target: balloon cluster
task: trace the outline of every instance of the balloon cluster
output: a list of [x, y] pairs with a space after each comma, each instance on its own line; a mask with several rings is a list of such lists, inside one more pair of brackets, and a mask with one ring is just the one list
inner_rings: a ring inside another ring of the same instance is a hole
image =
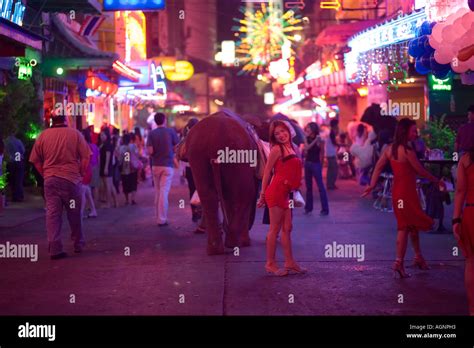
[[[471, 45], [474, 45], [474, 13], [467, 8], [463, 8], [447, 17], [446, 21], [437, 24], [433, 29], [429, 40], [430, 44], [435, 50], [435, 58], [438, 63], [443, 64], [450, 64], [453, 70], [457, 73], [463, 73], [470, 69], [474, 72], [474, 57], [469, 53]], [[470, 0], [469, 6], [474, 9], [474, 0]]]
[[432, 33], [433, 28], [436, 26], [436, 23], [431, 23], [425, 20], [417, 30], [416, 38], [411, 41], [410, 40], [408, 53], [413, 57], [416, 58], [415, 63], [415, 68], [417, 72], [424, 75], [432, 72], [435, 77], [441, 79], [445, 79], [451, 70], [450, 64], [440, 64], [435, 58], [435, 49], [431, 46], [429, 37]]

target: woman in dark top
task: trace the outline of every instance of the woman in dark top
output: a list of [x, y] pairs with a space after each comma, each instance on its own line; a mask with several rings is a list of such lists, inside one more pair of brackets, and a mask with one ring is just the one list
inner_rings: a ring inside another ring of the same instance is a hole
[[327, 195], [322, 176], [322, 165], [324, 158], [324, 142], [319, 135], [320, 131], [319, 127], [316, 122], [311, 122], [305, 127], [306, 139], [304, 147], [305, 158], [304, 167], [305, 179], [307, 191], [306, 196], [305, 214], [311, 213], [313, 209], [313, 200], [312, 179], [315, 178], [320, 194], [320, 199], [322, 208], [320, 214], [323, 216], [329, 214], [329, 211]]
[[113, 182], [113, 168], [112, 161], [114, 154], [114, 149], [112, 143], [110, 132], [109, 128], [104, 128], [100, 134], [100, 170], [101, 182], [104, 188], [106, 195], [107, 203], [107, 207], [110, 207], [111, 198], [112, 198], [114, 207], [117, 207], [117, 196]]

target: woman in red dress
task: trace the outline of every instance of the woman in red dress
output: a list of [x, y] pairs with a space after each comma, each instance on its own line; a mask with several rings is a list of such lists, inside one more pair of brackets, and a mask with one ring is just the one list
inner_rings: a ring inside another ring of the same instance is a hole
[[474, 315], [474, 147], [472, 147], [470, 152], [463, 155], [459, 162], [457, 174], [457, 179], [453, 218], [453, 232], [465, 257], [465, 285], [467, 293], [470, 315]]
[[[277, 120], [270, 125], [270, 142], [272, 147], [268, 159], [264, 172], [262, 183], [262, 192], [257, 206], [262, 207], [266, 204], [269, 209], [270, 225], [266, 243], [267, 247], [267, 258], [265, 269], [270, 273], [280, 276], [288, 275], [290, 272], [305, 273], [305, 269], [299, 267], [293, 257], [291, 243], [292, 215], [290, 207], [289, 196], [290, 192], [299, 188], [301, 184], [302, 174], [302, 162], [298, 157], [291, 141], [293, 128], [288, 122]], [[277, 237], [281, 228], [282, 231], [281, 242], [283, 248], [285, 260], [285, 269], [279, 269], [275, 259]], [[273, 169], [274, 173], [270, 185], [268, 183]]]
[[429, 268], [421, 253], [419, 238], [419, 231], [426, 231], [431, 229], [433, 224], [433, 220], [425, 214], [421, 207], [416, 189], [416, 176], [418, 175], [427, 179], [439, 185], [444, 188], [444, 183], [430, 173], [422, 166], [410, 144], [413, 141], [417, 139], [417, 129], [416, 124], [413, 120], [407, 119], [402, 119], [398, 124], [396, 131], [394, 143], [388, 146], [377, 163], [372, 177], [370, 186], [365, 190], [363, 196], [367, 196], [376, 186], [379, 177], [386, 164], [390, 162], [393, 172], [392, 201], [398, 228], [396, 255], [396, 260], [393, 266], [394, 275], [398, 275], [402, 278], [409, 277], [404, 268], [404, 260], [409, 234], [415, 253], [414, 265], [421, 269], [427, 270]]

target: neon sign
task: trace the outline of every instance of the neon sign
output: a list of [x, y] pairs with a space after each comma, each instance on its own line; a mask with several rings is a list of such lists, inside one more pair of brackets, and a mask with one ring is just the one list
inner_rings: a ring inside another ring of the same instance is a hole
[[430, 77], [430, 84], [432, 88], [432, 90], [437, 91], [451, 91], [452, 89], [452, 79], [453, 78], [449, 77], [443, 80], [439, 79], [432, 75]]
[[27, 80], [31, 79], [33, 72], [33, 67], [37, 65], [37, 61], [34, 59], [29, 60], [25, 58], [21, 57], [17, 57], [14, 65], [18, 67], [18, 79], [21, 80]]
[[161, 10], [165, 9], [165, 0], [138, 0], [140, 1], [134, 0], [104, 0], [103, 7], [104, 5], [104, 11], [119, 11], [132, 10], [130, 11], [137, 10]]
[[339, 0], [334, 0], [332, 1], [322, 1], [320, 4], [320, 8], [323, 9], [330, 9], [338, 11], [341, 7], [341, 2], [340, 4]]
[[15, 2], [12, 0], [0, 0], [0, 17], [12, 22], [22, 27], [25, 11], [25, 7], [20, 0], [18, 0]]

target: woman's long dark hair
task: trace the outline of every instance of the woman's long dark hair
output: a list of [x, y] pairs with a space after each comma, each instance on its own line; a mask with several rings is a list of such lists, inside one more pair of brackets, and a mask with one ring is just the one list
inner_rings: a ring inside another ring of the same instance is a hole
[[307, 124], [307, 127], [311, 130], [312, 134], [311, 136], [317, 137], [320, 133], [320, 129], [318, 124], [315, 122], [311, 122]]
[[398, 146], [402, 146], [406, 151], [410, 149], [409, 140], [409, 134], [410, 128], [416, 124], [416, 122], [407, 118], [403, 118], [398, 124], [396, 128], [395, 137], [392, 147], [392, 156], [396, 161], [398, 158]]

